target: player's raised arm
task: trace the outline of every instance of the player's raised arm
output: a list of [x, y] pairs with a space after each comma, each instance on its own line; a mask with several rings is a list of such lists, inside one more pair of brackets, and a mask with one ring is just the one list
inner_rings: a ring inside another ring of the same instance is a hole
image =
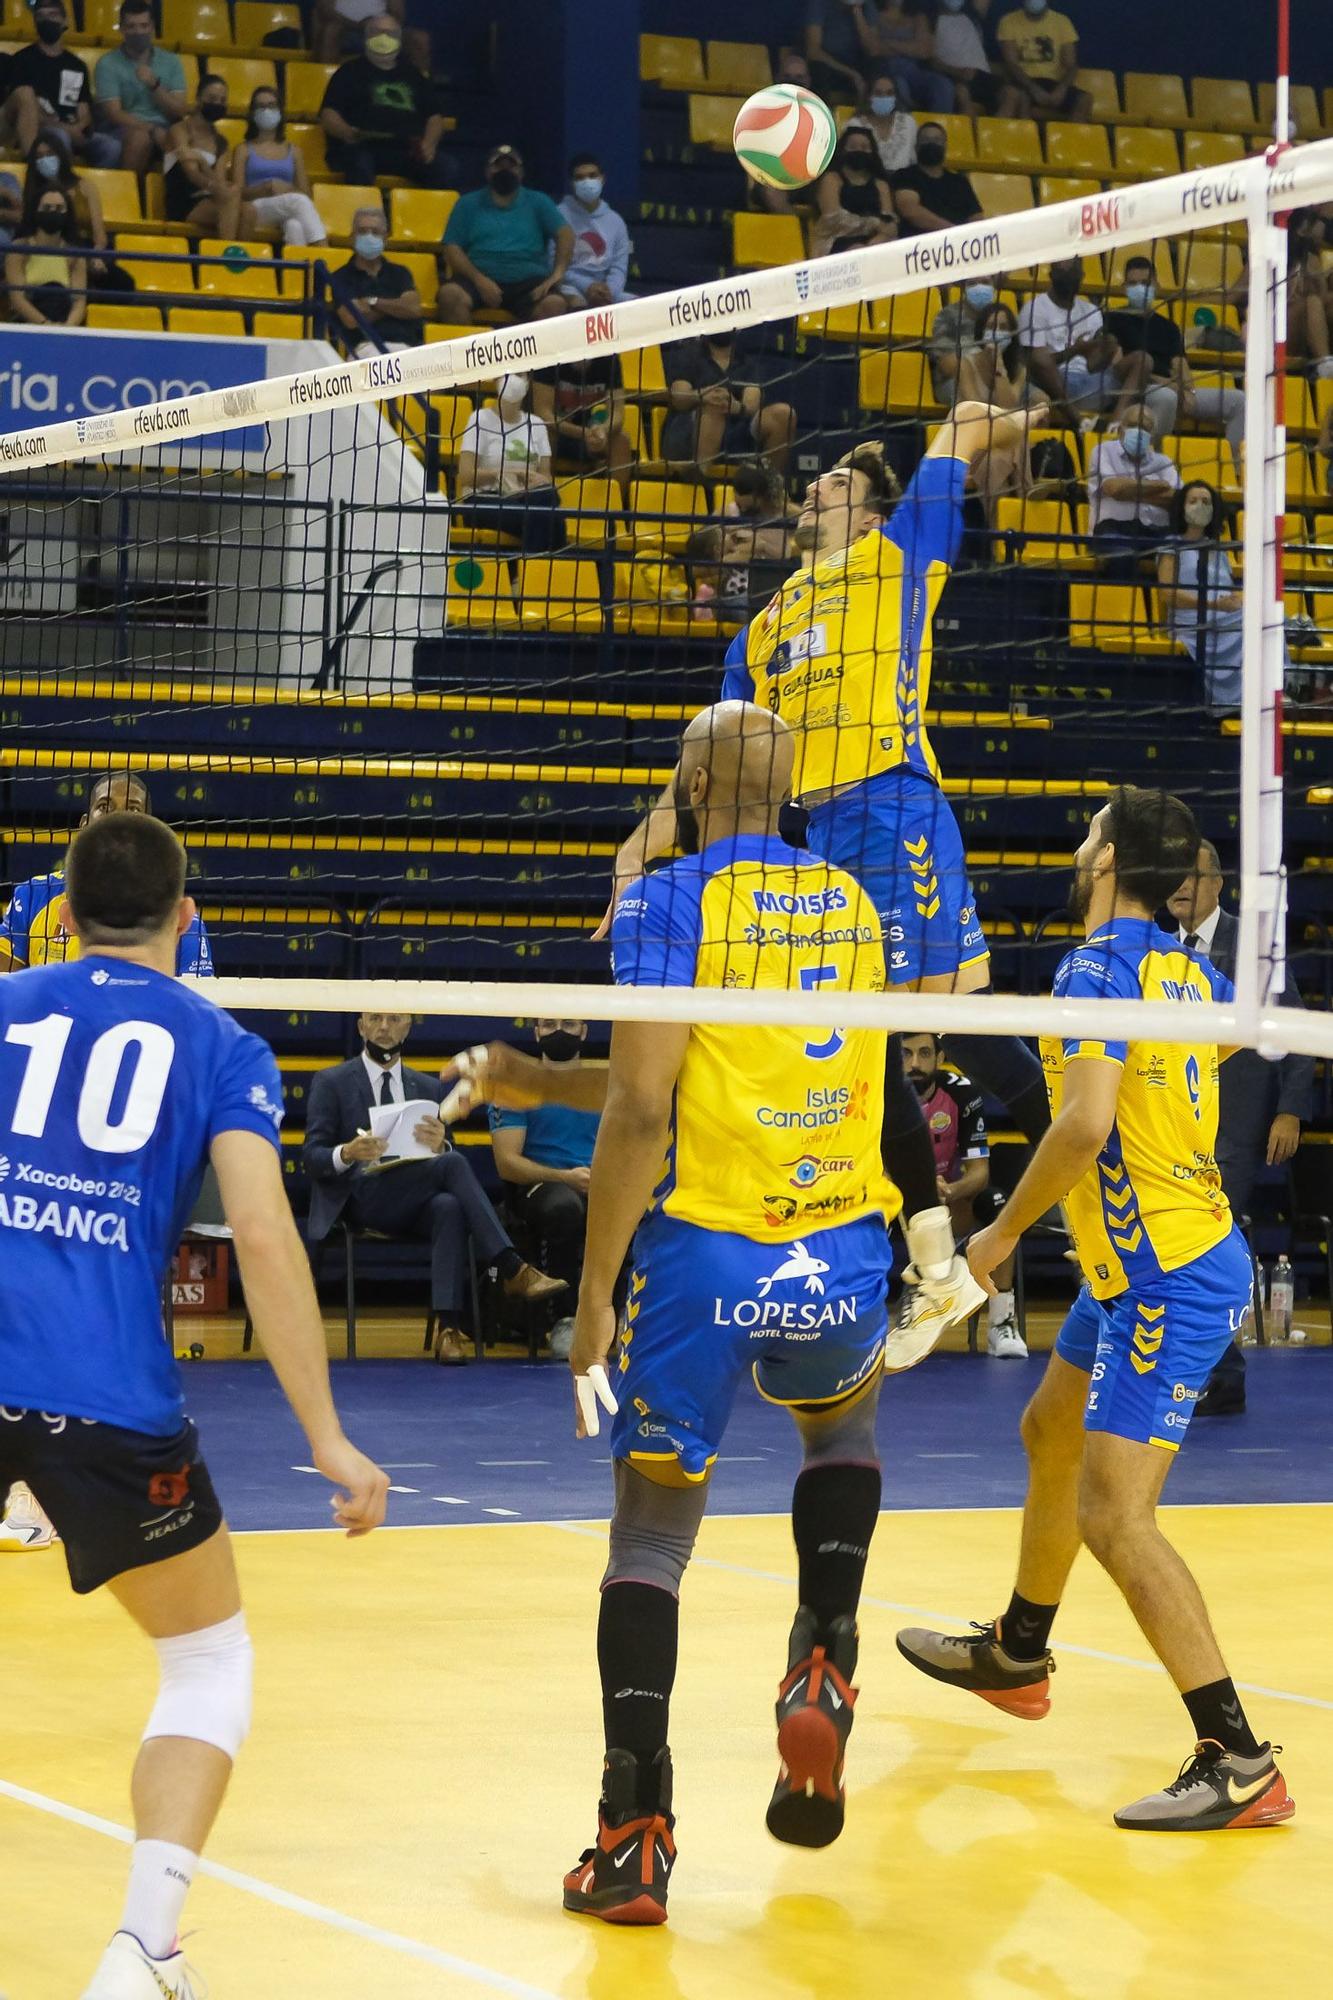
[[527, 1055], [500, 1041], [459, 1052], [441, 1077], [446, 1091], [439, 1113], [445, 1124], [454, 1123], [484, 1103], [508, 1109], [523, 1110], [547, 1102], [582, 1111], [600, 1112], [605, 1104], [608, 1076], [607, 1068], [549, 1064]]
[[609, 938], [616, 902], [627, 887], [643, 873], [648, 862], [671, 854], [676, 838], [675, 791], [678, 773], [673, 772], [671, 779], [639, 825], [618, 850], [614, 863], [612, 895], [607, 908], [593, 936], [594, 940]]
[[1008, 411], [976, 401], [961, 401], [940, 426], [924, 455], [928, 458], [951, 457], [971, 462], [988, 450], [1018, 442], [1047, 421], [1050, 407], [1044, 403], [1035, 403], [1023, 408]]
[[348, 1441], [342, 1430], [331, 1392], [323, 1325], [306, 1255], [289, 1208], [279, 1159], [272, 1146], [252, 1132], [222, 1131], [213, 1140], [209, 1155], [217, 1174], [226, 1219], [233, 1232], [246, 1301], [267, 1357], [308, 1440], [313, 1463], [339, 1490], [332, 1503], [335, 1519], [350, 1536], [362, 1536], [383, 1522], [389, 1481], [385, 1473]]

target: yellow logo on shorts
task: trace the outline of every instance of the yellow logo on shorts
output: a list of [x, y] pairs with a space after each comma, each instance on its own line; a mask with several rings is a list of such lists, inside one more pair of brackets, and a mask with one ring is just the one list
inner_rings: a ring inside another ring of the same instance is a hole
[[1137, 1322], [1132, 1338], [1130, 1360], [1137, 1373], [1146, 1374], [1155, 1368], [1165, 1329], [1165, 1305], [1154, 1307], [1142, 1305], [1137, 1308]]

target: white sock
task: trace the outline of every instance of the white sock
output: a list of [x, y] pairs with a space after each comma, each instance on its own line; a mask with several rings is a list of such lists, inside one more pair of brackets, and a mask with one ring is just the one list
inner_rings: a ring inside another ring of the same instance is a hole
[[1013, 1321], [1015, 1314], [1014, 1293], [1011, 1291], [999, 1293], [988, 1301], [988, 1328], [994, 1328], [1008, 1321]]
[[120, 1927], [138, 1940], [152, 1958], [167, 1958], [174, 1948], [183, 1909], [199, 1859], [196, 1854], [180, 1846], [156, 1840], [142, 1840], [134, 1843], [129, 1885]]

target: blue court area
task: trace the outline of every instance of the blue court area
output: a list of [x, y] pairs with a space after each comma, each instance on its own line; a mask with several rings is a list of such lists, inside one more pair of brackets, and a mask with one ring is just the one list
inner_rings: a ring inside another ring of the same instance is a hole
[[[612, 1481], [605, 1440], [575, 1441], [569, 1374], [561, 1365], [494, 1362], [442, 1371], [421, 1362], [369, 1360], [334, 1366], [336, 1392], [349, 1434], [390, 1469], [395, 1485], [389, 1520], [398, 1526], [606, 1518]], [[1046, 1360], [1036, 1356], [1025, 1364], [946, 1354], [886, 1384], [878, 1416], [887, 1509], [1006, 1508], [1022, 1503], [1025, 1473], [1017, 1420]], [[1322, 1348], [1256, 1351], [1250, 1355], [1249, 1408], [1243, 1416], [1195, 1421], [1166, 1488], [1168, 1502], [1203, 1504], [1309, 1503], [1333, 1501], [1333, 1354]], [[267, 1368], [251, 1363], [209, 1363], [185, 1368], [187, 1398], [233, 1527], [244, 1530], [320, 1527], [328, 1521], [325, 1483], [305, 1469], [304, 1446]], [[746, 1387], [738, 1401], [714, 1480], [712, 1508], [720, 1513], [759, 1514], [785, 1512], [799, 1457], [788, 1419]]]

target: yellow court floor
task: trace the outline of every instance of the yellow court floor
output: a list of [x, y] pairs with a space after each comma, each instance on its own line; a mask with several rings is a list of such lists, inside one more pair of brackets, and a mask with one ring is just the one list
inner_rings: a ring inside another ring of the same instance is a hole
[[[1199, 1575], [1254, 1722], [1279, 1741], [1298, 1816], [1286, 1828], [1182, 1838], [1118, 1833], [1111, 1809], [1168, 1779], [1191, 1748], [1185, 1714], [1111, 1586], [1085, 1557], [1058, 1625], [1053, 1714], [1034, 1727], [920, 1679], [894, 1651], [894, 1629], [925, 1614], [957, 1623], [996, 1610], [1008, 1594], [1017, 1522], [1013, 1512], [885, 1514], [872, 1555], [862, 1619], [861, 1695], [849, 1756], [849, 1825], [839, 1845], [820, 1854], [785, 1850], [768, 1839], [762, 1819], [775, 1768], [770, 1711], [794, 1602], [788, 1524], [775, 1517], [724, 1517], [707, 1522], [685, 1591], [682, 1666], [674, 1712], [679, 1854], [667, 1930], [626, 1935], [560, 1912], [559, 1877], [591, 1835], [600, 1753], [593, 1638], [603, 1530], [532, 1524], [388, 1531], [355, 1546], [328, 1534], [269, 1533], [237, 1542], [259, 1662], [255, 1727], [186, 1918], [211, 2000], [424, 2000], [424, 1996], [588, 1996], [588, 2000], [974, 2000], [1304, 2000], [1333, 1993], [1333, 1506], [1171, 1508], [1168, 1525]], [[108, 1600], [74, 1601], [57, 1555], [0, 1564], [4, 1722], [0, 1793], [0, 1991], [6, 2000], [76, 2000], [120, 1907], [128, 1765], [152, 1697], [152, 1655]]]

